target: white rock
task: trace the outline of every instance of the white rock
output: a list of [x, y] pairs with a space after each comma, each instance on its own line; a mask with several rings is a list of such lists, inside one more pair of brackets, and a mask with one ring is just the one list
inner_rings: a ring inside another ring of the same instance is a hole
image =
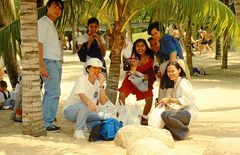
[[155, 128], [154, 127], [137, 125], [129, 125], [122, 127], [117, 133], [116, 138], [115, 136], [114, 143], [118, 146], [120, 146], [124, 148], [127, 148], [137, 140], [137, 139], [144, 138], [148, 137], [157, 139], [165, 144], [169, 147], [173, 147], [174, 146], [174, 142], [173, 138], [171, 134], [168, 130]]
[[168, 147], [163, 143], [159, 140], [155, 138], [151, 138], [147, 137], [145, 138], [141, 138], [137, 140], [129, 147], [127, 149], [126, 155], [170, 155], [170, 151]]

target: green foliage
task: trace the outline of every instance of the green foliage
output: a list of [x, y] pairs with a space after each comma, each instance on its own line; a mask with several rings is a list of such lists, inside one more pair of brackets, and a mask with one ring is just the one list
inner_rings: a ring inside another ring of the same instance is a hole
[[2, 29], [1, 28], [0, 35], [0, 55], [5, 56], [7, 52], [15, 52], [16, 55], [17, 47], [18, 45], [19, 47], [20, 37], [20, 21], [18, 20], [16, 20], [11, 23], [11, 24], [7, 26]]
[[150, 37], [147, 33], [147, 31], [144, 32], [136, 33], [133, 34], [133, 42], [140, 38], [145, 39], [147, 41], [148, 38]]
[[[14, 52], [14, 54], [16, 57], [17, 49], [20, 49], [20, 44], [21, 40], [20, 35], [20, 19], [18, 18], [8, 25], [7, 26], [0, 29], [0, 55], [2, 55], [5, 59], [6, 57], [6, 53], [9, 52]], [[43, 7], [38, 9], [38, 16], [39, 18], [43, 16], [44, 15], [46, 11], [46, 7]]]
[[20, 0], [14, 0], [16, 12], [18, 13], [20, 9]]
[[170, 20], [177, 24], [185, 23], [188, 18], [191, 18], [193, 24], [194, 24], [193, 31], [195, 34], [199, 30], [201, 26], [207, 27], [209, 32], [214, 31], [216, 37], [217, 37], [223, 34], [226, 29], [227, 31], [228, 37], [236, 37], [240, 35], [240, 25], [232, 11], [224, 4], [218, 0], [154, 0], [151, 4], [146, 7], [149, 14], [153, 17], [153, 21], [160, 21], [168, 25]]

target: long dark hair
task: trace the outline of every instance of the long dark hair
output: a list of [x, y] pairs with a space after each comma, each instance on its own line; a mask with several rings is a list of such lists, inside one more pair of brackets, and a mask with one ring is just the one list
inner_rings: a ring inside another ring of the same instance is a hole
[[137, 43], [142, 42], [143, 42], [146, 48], [146, 52], [145, 50], [146, 55], [150, 56], [153, 60], [154, 58], [154, 54], [152, 50], [151, 50], [147, 44], [146, 40], [145, 40], [141, 38], [139, 39], [138, 39], [133, 43], [132, 54], [133, 55], [135, 55], [140, 61], [141, 57], [136, 50], [136, 47]]
[[181, 70], [181, 72], [179, 74], [180, 77], [186, 77], [186, 74], [182, 67], [175, 61], [173, 62], [169, 62], [169, 63], [166, 67], [165, 71], [161, 79], [161, 81], [160, 88], [164, 89], [164, 88], [168, 89], [169, 88], [174, 88], [174, 81], [171, 80], [167, 74], [167, 70], [168, 66], [173, 65], [179, 70], [180, 68]]

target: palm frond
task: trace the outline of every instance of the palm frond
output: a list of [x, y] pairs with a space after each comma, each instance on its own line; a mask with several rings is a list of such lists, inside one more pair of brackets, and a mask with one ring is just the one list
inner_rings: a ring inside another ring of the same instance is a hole
[[196, 33], [201, 26], [207, 27], [208, 31], [214, 31], [216, 36], [217, 37], [223, 34], [226, 29], [229, 37], [235, 37], [240, 35], [240, 25], [238, 21], [232, 11], [224, 4], [218, 0], [155, 0], [149, 5], [148, 5], [146, 9], [149, 10], [149, 14], [153, 16], [154, 21], [159, 21], [166, 24], [171, 20], [173, 22], [178, 24], [183, 23], [186, 19], [191, 18], [195, 27], [193, 30]]
[[[17, 42], [20, 42], [20, 23], [19, 19], [12, 22], [12, 23], [5, 27], [1, 29], [0, 34], [0, 55], [5, 56], [7, 52], [16, 52], [19, 45]], [[10, 49], [14, 49], [13, 51]]]

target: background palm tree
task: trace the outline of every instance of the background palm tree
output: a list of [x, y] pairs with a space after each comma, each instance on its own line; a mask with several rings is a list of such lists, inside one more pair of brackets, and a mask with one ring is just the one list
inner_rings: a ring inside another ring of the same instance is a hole
[[107, 80], [108, 82], [106, 90], [106, 93], [110, 100], [114, 103], [116, 103], [117, 98], [117, 94], [118, 84], [120, 73], [121, 55], [121, 51], [125, 42], [126, 34], [126, 30], [128, 25], [131, 21], [132, 18], [144, 8], [144, 7], [152, 2], [152, 0], [144, 0], [140, 2], [137, 0], [107, 0], [103, 1], [102, 6], [99, 11], [98, 17], [103, 20], [107, 23], [109, 29], [107, 33], [107, 34], [109, 38], [110, 42], [109, 42], [111, 50], [110, 58], [111, 60], [110, 67]]
[[38, 17], [37, 10], [37, 4], [35, 0], [21, 0], [20, 5], [20, 10], [21, 32], [21, 42], [22, 56], [23, 56], [21, 61], [22, 65], [22, 97], [23, 119], [23, 134], [34, 136], [39, 136], [46, 135], [46, 130], [44, 126], [43, 120], [43, 116], [41, 100], [40, 91], [39, 65], [38, 39], [37, 22]]
[[16, 20], [16, 15], [15, 4], [13, 0], [1, 0], [0, 3], [0, 30], [2, 34], [2, 37], [0, 37], [0, 56], [3, 58], [10, 81], [13, 88], [14, 88], [17, 82], [17, 78], [19, 74], [19, 66], [17, 62], [16, 55], [16, 53], [19, 53], [19, 46], [18, 42], [20, 38], [19, 35], [19, 22], [14, 20]]

